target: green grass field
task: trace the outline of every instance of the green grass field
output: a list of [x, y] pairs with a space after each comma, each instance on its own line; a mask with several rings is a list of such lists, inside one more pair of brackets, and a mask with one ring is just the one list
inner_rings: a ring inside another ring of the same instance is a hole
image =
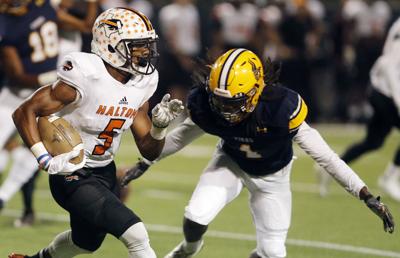
[[[319, 197], [312, 160], [296, 147], [295, 151], [298, 158], [294, 164], [292, 175], [293, 205], [292, 225], [289, 231], [287, 244], [288, 258], [343, 258], [400, 257], [400, 238], [399, 229], [392, 235], [385, 233], [378, 218], [365, 207], [363, 203], [350, 195], [336, 183], [332, 183], [330, 195], [325, 198]], [[127, 205], [142, 218], [148, 229], [152, 245], [158, 256], [162, 257], [182, 239], [181, 224], [184, 208], [189, 199], [201, 172], [212, 154], [216, 140], [214, 137], [207, 136], [198, 140], [176, 155], [168, 158], [153, 166], [151, 170], [141, 178], [131, 184], [131, 192]], [[17, 229], [12, 226], [14, 219], [20, 214], [21, 204], [21, 195], [14, 196], [0, 215], [0, 257], [5, 257], [13, 251], [31, 254], [48, 244], [57, 233], [65, 230], [69, 227], [67, 214], [55, 204], [48, 189], [47, 176], [43, 173], [40, 177], [35, 195], [35, 203], [38, 219], [34, 227]], [[197, 257], [210, 258], [246, 258], [255, 246], [255, 236], [247, 201], [249, 193], [244, 189], [240, 196], [223, 210], [211, 224], [205, 238], [205, 247]], [[377, 179], [391, 159], [399, 143], [400, 137], [399, 133], [393, 133], [386, 142], [383, 148], [358, 160], [352, 166], [366, 182], [375, 194], [381, 193], [377, 187]], [[319, 126], [321, 132], [333, 149], [340, 153], [349, 145], [363, 136], [363, 128], [340, 126]], [[95, 254], [81, 257], [105, 257], [110, 258], [127, 257], [127, 253], [123, 245], [110, 235]], [[126, 135], [116, 160], [119, 166], [135, 163], [138, 155], [130, 136]], [[400, 222], [400, 204], [383, 195], [383, 201], [389, 205], [395, 218]]]

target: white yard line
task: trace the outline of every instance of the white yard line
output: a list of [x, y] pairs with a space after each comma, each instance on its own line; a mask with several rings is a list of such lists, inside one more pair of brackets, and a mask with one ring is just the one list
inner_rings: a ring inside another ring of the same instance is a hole
[[[385, 257], [400, 258], [400, 253], [398, 252], [355, 246], [338, 244], [326, 242], [314, 241], [298, 239], [287, 239], [287, 244], [289, 245], [321, 249], [333, 250], [337, 251], [370, 255]], [[206, 233], [208, 237], [212, 237], [226, 239], [252, 241], [256, 241], [255, 235], [212, 230], [210, 230]], [[150, 231], [175, 234], [182, 234], [182, 230], [181, 227], [172, 226], [156, 224], [146, 224], [146, 226]], [[35, 216], [41, 220], [64, 222], [69, 222], [69, 218], [68, 215], [51, 213], [40, 212]], [[19, 210], [5, 209], [2, 213], [3, 216], [13, 217], [15, 218], [19, 217], [21, 212]]]

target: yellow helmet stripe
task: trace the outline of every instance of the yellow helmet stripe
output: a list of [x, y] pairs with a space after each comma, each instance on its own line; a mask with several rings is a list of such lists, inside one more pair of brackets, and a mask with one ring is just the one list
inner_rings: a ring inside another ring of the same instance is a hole
[[228, 81], [229, 75], [232, 67], [235, 61], [240, 55], [242, 53], [248, 50], [241, 48], [233, 50], [230, 54], [229, 54], [224, 63], [218, 80], [218, 87], [221, 89], [226, 90], [226, 88]]

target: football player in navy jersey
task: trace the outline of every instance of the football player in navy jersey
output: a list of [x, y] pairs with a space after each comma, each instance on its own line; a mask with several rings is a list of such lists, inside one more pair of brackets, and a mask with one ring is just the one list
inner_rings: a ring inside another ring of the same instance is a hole
[[38, 169], [35, 159], [29, 150], [19, 144], [13, 137], [16, 133], [16, 129], [12, 121], [11, 115], [18, 105], [35, 90], [41, 86], [53, 82], [56, 78], [56, 64], [58, 56], [58, 33], [56, 13], [48, 0], [14, 0], [16, 1], [6, 0], [0, 3], [0, 52], [5, 76], [0, 95], [0, 150], [4, 148], [9, 151], [12, 163], [8, 176], [0, 188], [0, 209], [22, 186], [25, 208], [23, 216], [14, 222], [16, 226], [30, 225], [33, 221], [32, 197], [33, 185], [32, 177]]
[[[202, 236], [206, 231], [209, 224], [224, 207], [238, 196], [244, 186], [250, 193], [249, 201], [257, 236], [257, 247], [249, 257], [286, 257], [285, 242], [291, 219], [291, 203], [290, 176], [293, 159], [292, 141], [297, 142], [301, 148], [322, 166], [350, 193], [365, 202], [367, 206], [383, 220], [384, 230], [392, 233], [394, 229], [393, 219], [387, 207], [371, 194], [362, 180], [330, 148], [315, 129], [311, 128], [305, 121], [307, 114], [307, 106], [299, 94], [287, 88], [276, 85], [277, 75], [271, 63], [267, 62], [264, 72], [262, 61], [252, 52], [245, 49], [232, 49], [219, 57], [201, 81], [200, 86], [193, 89], [188, 99], [189, 118], [167, 135], [163, 151], [157, 160], [176, 152], [204, 133], [208, 133], [220, 137], [215, 153], [202, 175], [188, 205], [185, 210], [183, 228], [184, 240], [164, 257], [191, 257], [200, 251], [203, 244]], [[123, 182], [125, 184], [141, 175], [152, 163], [144, 159], [128, 172]]]

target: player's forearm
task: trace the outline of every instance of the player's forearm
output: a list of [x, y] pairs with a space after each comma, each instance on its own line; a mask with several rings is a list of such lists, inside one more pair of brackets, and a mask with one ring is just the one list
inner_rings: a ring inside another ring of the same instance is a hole
[[201, 128], [194, 124], [190, 118], [187, 118], [185, 121], [169, 133], [167, 135], [165, 139], [165, 144], [160, 155], [157, 159], [158, 160], [162, 159], [175, 153], [179, 151], [194, 140], [204, 134], [204, 132]]
[[136, 141], [136, 146], [137, 144], [140, 153], [144, 158], [150, 161], [152, 161], [159, 157], [160, 154], [163, 148], [165, 142], [165, 138], [159, 139], [155, 139], [149, 132], [147, 135], [140, 140], [140, 142]]
[[40, 141], [40, 138], [36, 121], [36, 115], [32, 109], [30, 109], [28, 103], [24, 103], [14, 111], [13, 115], [12, 115], [14, 123], [21, 137], [24, 142], [29, 148], [36, 143]]
[[310, 127], [305, 123], [300, 126], [299, 130], [294, 139], [304, 151], [308, 154], [346, 189], [350, 193], [357, 197], [361, 197], [360, 192], [366, 185], [352, 169], [342, 160], [340, 158], [327, 144], [316, 130]]

